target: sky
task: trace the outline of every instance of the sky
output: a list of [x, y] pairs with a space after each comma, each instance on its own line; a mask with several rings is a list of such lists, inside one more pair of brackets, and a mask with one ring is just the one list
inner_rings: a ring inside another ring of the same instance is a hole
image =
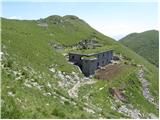
[[108, 2], [104, 2], [101, 0], [101, 2], [95, 2], [97, 1], [91, 2], [71, 2], [73, 1], [67, 2], [62, 2], [64, 1], [58, 2], [51, 2], [50, 0], [46, 2], [40, 2], [32, 1], [28, 2], [24, 0], [23, 2], [18, 0], [13, 2], [14, 1], [7, 0], [9, 1], [2, 2], [2, 10], [1, 17], [3, 17], [11, 19], [35, 19], [44, 18], [51, 15], [58, 15], [62, 16], [67, 15], [75, 15], [84, 20], [91, 26], [100, 32], [117, 40], [118, 40], [128, 34], [135, 32], [142, 32], [148, 30], [154, 29], [158, 29], [158, 5], [156, 1], [143, 2], [116, 2], [116, 0], [115, 0]]

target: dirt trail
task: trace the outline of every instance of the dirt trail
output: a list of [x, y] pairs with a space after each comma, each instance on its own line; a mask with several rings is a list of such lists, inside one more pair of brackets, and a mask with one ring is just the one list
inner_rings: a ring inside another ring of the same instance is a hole
[[77, 81], [77, 83], [70, 89], [68, 91], [69, 96], [73, 98], [78, 98], [78, 88], [86, 84], [93, 84], [97, 82], [90, 79], [86, 79], [88, 80]]
[[68, 91], [69, 96], [72, 97], [76, 97], [77, 99], [78, 95], [78, 89], [80, 86], [80, 82], [78, 80], [77, 83], [69, 90]]

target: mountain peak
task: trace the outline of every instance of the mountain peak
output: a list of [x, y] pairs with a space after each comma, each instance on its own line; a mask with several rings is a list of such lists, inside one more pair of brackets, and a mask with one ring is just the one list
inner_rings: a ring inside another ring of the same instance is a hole
[[62, 19], [62, 17], [58, 15], [52, 15], [47, 17], [44, 19], [51, 20]]
[[39, 20], [41, 21], [49, 23], [53, 23], [56, 24], [64, 22], [67, 20], [68, 21], [73, 20], [82, 21], [84, 21], [80, 19], [76, 16], [72, 15], [58, 16], [60, 15], [52, 15], [45, 18]]
[[80, 18], [74, 15], [68, 15], [62, 16], [56, 15], [52, 15], [47, 17], [44, 19], [52, 20], [65, 19], [70, 19], [75, 20]]
[[73, 19], [76, 20], [74, 19], [79, 19], [77, 16], [73, 15], [66, 15], [64, 16], [62, 17], [64, 18]]

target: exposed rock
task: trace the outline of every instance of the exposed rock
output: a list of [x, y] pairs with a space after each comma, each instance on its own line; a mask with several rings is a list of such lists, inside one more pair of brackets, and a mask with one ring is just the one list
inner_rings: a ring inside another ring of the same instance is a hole
[[77, 83], [69, 90], [68, 91], [69, 96], [75, 98], [73, 97], [77, 98], [78, 96], [78, 88], [86, 84], [93, 84], [97, 82], [89, 79], [89, 81], [87, 81], [84, 79], [79, 79], [79, 81], [77, 81]]
[[83, 109], [88, 112], [91, 113], [95, 113], [93, 110], [86, 107], [83, 108]]
[[35, 79], [30, 79], [32, 80], [25, 80], [24, 85], [27, 87], [32, 88], [30, 87], [35, 87], [40, 90], [44, 87], [33, 80]]
[[20, 77], [16, 77], [15, 80], [20, 80], [24, 77], [22, 76], [18, 76]]
[[47, 85], [50, 89], [52, 87], [50, 83], [48, 81]]
[[16, 100], [20, 103], [22, 103], [22, 100], [20, 98], [16, 98]]
[[70, 101], [68, 99], [62, 96], [59, 96], [61, 100], [66, 101]]
[[26, 80], [24, 83], [24, 86], [31, 88], [32, 88], [32, 85], [27, 82]]
[[43, 27], [48, 27], [48, 24], [46, 23], [39, 23], [36, 25]]
[[49, 70], [54, 73], [55, 73], [55, 68], [50, 68]]
[[123, 113], [129, 116], [133, 119], [139, 119], [143, 118], [152, 119], [158, 119], [158, 118], [155, 114], [151, 113], [150, 112], [147, 116], [147, 113], [144, 117], [144, 114], [141, 114], [140, 110], [136, 109], [130, 104], [125, 104], [127, 105], [122, 105], [119, 109], [118, 107], [118, 112]]
[[146, 118], [141, 114], [140, 110], [138, 110], [137, 108], [133, 108], [135, 107], [131, 104], [130, 104], [124, 103], [126, 104], [122, 103], [119, 99], [114, 100], [114, 101], [111, 99], [110, 98], [111, 108], [112, 109], [127, 116], [128, 116], [133, 119], [137, 119]]
[[121, 59], [119, 57], [114, 55], [112, 59], [116, 61], [119, 61]]
[[69, 55], [66, 53], [61, 54], [66, 57]]
[[15, 95], [12, 91], [8, 91], [8, 96], [10, 96], [14, 97]]
[[77, 82], [72, 89], [69, 90], [68, 93], [70, 97], [76, 97], [77, 99], [78, 95], [78, 87], [80, 87], [80, 82], [78, 80]]
[[64, 79], [65, 78], [61, 71], [60, 72], [59, 70], [57, 75], [60, 79]]
[[92, 39], [88, 39], [82, 40], [75, 45], [74, 47], [76, 47], [78, 49], [92, 49], [98, 47], [102, 46], [101, 45], [96, 39], [97, 38], [90, 38]]
[[46, 103], [47, 106], [49, 106], [49, 103]]
[[53, 95], [49, 92], [47, 93], [43, 93], [44, 96], [49, 96]]
[[158, 119], [158, 118], [155, 114], [151, 113], [148, 114], [150, 115], [148, 115], [150, 119]]
[[1, 50], [0, 52], [0, 56], [2, 56], [4, 54]]
[[55, 41], [57, 40], [51, 40], [50, 39], [49, 44], [52, 48], [59, 50], [57, 49], [63, 49], [64, 47], [59, 43]]
[[122, 105], [122, 106], [118, 108], [118, 112], [126, 114], [126, 115], [131, 117], [133, 119], [140, 119], [141, 117], [141, 115], [140, 110], [133, 108], [133, 107], [130, 103], [127, 107], [127, 105]]

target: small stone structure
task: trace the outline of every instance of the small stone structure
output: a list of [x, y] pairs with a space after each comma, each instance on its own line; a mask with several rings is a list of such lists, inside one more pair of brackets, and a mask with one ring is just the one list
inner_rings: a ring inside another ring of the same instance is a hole
[[113, 55], [113, 50], [108, 50], [110, 51], [101, 52], [93, 54], [83, 54], [73, 53], [69, 53], [69, 61], [74, 63], [74, 64], [79, 66], [82, 71], [82, 72], [85, 76], [89, 76], [95, 74], [95, 70], [98, 69], [98, 68], [110, 63], [112, 59]]

